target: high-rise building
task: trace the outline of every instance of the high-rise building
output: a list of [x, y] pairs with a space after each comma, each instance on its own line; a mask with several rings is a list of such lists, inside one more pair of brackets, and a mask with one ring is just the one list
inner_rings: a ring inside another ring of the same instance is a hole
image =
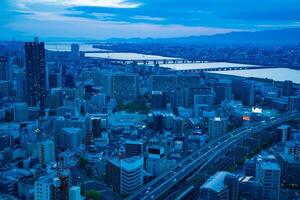
[[124, 147], [125, 145], [125, 152], [126, 158], [136, 156], [141, 156], [143, 152], [143, 143], [139, 141], [135, 141], [130, 140], [126, 141]]
[[55, 161], [55, 145], [53, 141], [51, 140], [48, 140], [38, 143], [38, 156], [40, 164], [46, 164], [46, 163]]
[[49, 82], [49, 86], [50, 90], [52, 88], [62, 87], [62, 77], [61, 73], [49, 73], [48, 78]]
[[46, 73], [45, 58], [45, 54], [44, 43], [40, 42], [26, 42], [25, 45], [25, 54], [26, 68], [27, 94], [27, 98], [28, 96], [27, 102], [29, 106], [35, 106], [39, 105], [41, 110], [41, 115], [44, 115], [45, 102], [46, 94]]
[[54, 192], [54, 179], [56, 175], [57, 174], [53, 173], [39, 178], [34, 184], [34, 199], [37, 200], [53, 200], [55, 196], [53, 190]]
[[288, 111], [300, 111], [300, 96], [289, 96], [288, 99]]
[[232, 91], [234, 95], [235, 100], [239, 100], [243, 102], [243, 103], [247, 105], [252, 106], [255, 104], [255, 89], [252, 83], [251, 82], [239, 79], [234, 79], [232, 82]]
[[13, 94], [13, 85], [12, 81], [1, 81], [0, 79], [0, 99], [4, 97], [11, 97]]
[[152, 75], [151, 78], [151, 90], [154, 91], [158, 91], [167, 92], [168, 94], [175, 89], [176, 85], [176, 76], [170, 75]]
[[277, 130], [277, 138], [276, 138], [278, 142], [284, 143], [290, 140], [291, 140], [291, 129], [290, 131], [291, 127], [288, 125], [282, 125], [278, 127]]
[[130, 194], [138, 188], [142, 186], [143, 186], [143, 169], [144, 161], [143, 157], [142, 157], [137, 156], [133, 157], [122, 159], [117, 158], [109, 160], [107, 166], [106, 171], [107, 169], [107, 174], [106, 172], [108, 184], [112, 186], [114, 191], [119, 193], [120, 195], [125, 196], [126, 196]]
[[80, 192], [80, 186], [72, 186], [69, 190], [69, 200], [82, 200], [82, 198]]
[[164, 92], [158, 91], [152, 91], [151, 94], [151, 108], [154, 109], [165, 109], [166, 107], [166, 94]]
[[72, 45], [71, 43], [71, 55], [72, 59], [78, 59], [80, 56], [80, 48], [79, 44], [77, 44], [73, 43]]
[[227, 130], [227, 126], [228, 120], [224, 118], [217, 117], [209, 119], [208, 130], [208, 135], [210, 140], [216, 139], [220, 137], [225, 134]]
[[175, 137], [179, 138], [183, 136], [184, 128], [184, 119], [180, 117], [175, 117], [173, 120], [173, 126], [172, 133]]
[[220, 104], [225, 100], [226, 100], [230, 101], [232, 96], [232, 90], [231, 83], [218, 83], [214, 85], [215, 96], [216, 94], [215, 99], [216, 104]]
[[166, 161], [164, 157], [165, 157], [164, 147], [160, 146], [151, 146], [149, 147], [148, 148], [148, 156], [146, 168], [149, 173], [153, 176], [155, 177], [162, 173], [166, 170], [167, 165]]
[[257, 164], [256, 172], [256, 176], [263, 186], [263, 198], [261, 199], [268, 200], [277, 200], [279, 199], [280, 187], [280, 179], [281, 171], [279, 165], [276, 163], [262, 161]]
[[15, 74], [16, 78], [16, 94], [17, 100], [23, 102], [27, 102], [26, 95], [26, 74], [22, 71], [20, 71]]
[[292, 96], [293, 94], [293, 82], [288, 80], [287, 80], [283, 82], [282, 93], [283, 96]]
[[71, 127], [73, 128], [64, 128], [62, 129], [63, 139], [63, 147], [66, 149], [70, 149], [68, 150], [74, 151], [78, 149], [79, 147], [83, 142], [83, 136], [82, 129], [80, 128], [75, 128]]
[[27, 103], [15, 103], [14, 106], [14, 121], [17, 122], [27, 121], [28, 119], [28, 107]]
[[101, 117], [93, 117], [92, 119], [91, 117], [92, 127], [92, 134], [93, 138], [101, 137], [102, 128], [101, 127], [101, 119], [102, 121]]
[[3, 80], [8, 81], [12, 79], [12, 70], [10, 65], [9, 64], [9, 59], [6, 57], [0, 57], [0, 80]]
[[129, 74], [119, 74], [113, 76], [113, 96], [119, 101], [130, 101], [134, 100], [138, 97], [139, 93], [139, 78], [137, 75]]

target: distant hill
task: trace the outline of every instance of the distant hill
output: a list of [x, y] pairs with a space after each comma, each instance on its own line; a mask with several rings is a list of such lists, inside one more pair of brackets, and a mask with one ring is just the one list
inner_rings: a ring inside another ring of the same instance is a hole
[[269, 30], [253, 32], [234, 32], [223, 34], [219, 34], [208, 36], [196, 36], [173, 38], [163, 38], [159, 39], [149, 38], [132, 38], [130, 39], [112, 38], [104, 41], [107, 42], [117, 42], [140, 43], [185, 43], [189, 44], [190, 43], [194, 44], [199, 43], [224, 44], [282, 44], [286, 45], [293, 44], [300, 44], [300, 28], [290, 28], [292, 29]]

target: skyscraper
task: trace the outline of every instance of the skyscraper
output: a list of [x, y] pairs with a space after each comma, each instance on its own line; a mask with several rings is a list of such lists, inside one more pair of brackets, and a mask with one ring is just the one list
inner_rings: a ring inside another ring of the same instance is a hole
[[293, 94], [293, 82], [288, 80], [287, 80], [283, 82], [282, 93], [283, 96], [292, 96]]
[[135, 156], [133, 157], [132, 157], [120, 160], [121, 159], [116, 158], [109, 160], [107, 164], [107, 172], [106, 172], [108, 184], [112, 186], [114, 191], [118, 192], [121, 196], [126, 196], [130, 194], [135, 190], [140, 187], [143, 186], [143, 169], [144, 161], [143, 157]]
[[26, 42], [25, 45], [25, 58], [26, 64], [27, 98], [28, 96], [27, 101], [29, 106], [40, 106], [41, 114], [42, 115], [43, 115], [43, 111], [45, 107], [46, 87], [46, 75], [45, 58], [45, 54], [44, 43], [40, 42]]
[[263, 199], [266, 200], [277, 200], [279, 199], [280, 185], [280, 179], [281, 171], [279, 166], [277, 163], [273, 163], [263, 161], [257, 164], [256, 172], [256, 176], [263, 186]]
[[11, 80], [12, 76], [12, 69], [10, 67], [9, 63], [9, 59], [5, 57], [0, 57], [0, 80], [4, 80], [8, 81]]
[[164, 147], [160, 146], [152, 146], [148, 147], [148, 158], [146, 168], [149, 173], [156, 177], [157, 176], [162, 173], [166, 170], [167, 165], [166, 161], [164, 157]]
[[139, 141], [133, 141], [129, 140], [125, 142], [125, 150], [126, 158], [136, 156], [140, 156], [143, 152], [143, 143]]
[[38, 143], [38, 155], [39, 161], [41, 164], [45, 164], [52, 161], [55, 161], [55, 145], [53, 141], [51, 140], [48, 140]]
[[14, 106], [14, 121], [17, 122], [27, 121], [28, 119], [28, 108], [27, 103], [15, 103]]
[[210, 140], [216, 139], [226, 133], [227, 129], [227, 123], [228, 121], [229, 120], [218, 117], [216, 117], [209, 120], [208, 131], [208, 135]]
[[130, 101], [134, 100], [138, 97], [139, 93], [139, 78], [137, 75], [127, 74], [119, 74], [113, 76], [113, 95], [118, 101], [122, 100], [123, 101]]

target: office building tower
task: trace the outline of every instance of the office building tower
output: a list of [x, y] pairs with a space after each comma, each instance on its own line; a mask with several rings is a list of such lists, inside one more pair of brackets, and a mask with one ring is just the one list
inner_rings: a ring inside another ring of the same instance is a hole
[[82, 198], [80, 192], [80, 186], [72, 186], [69, 190], [69, 200], [82, 200]]
[[27, 121], [28, 119], [28, 108], [27, 103], [15, 103], [14, 106], [14, 122], [20, 122]]
[[221, 104], [224, 100], [228, 101], [232, 100], [232, 88], [231, 83], [218, 83], [214, 85], [215, 99], [216, 104]]
[[113, 78], [113, 96], [119, 101], [132, 101], [134, 100], [138, 97], [139, 93], [139, 77], [136, 75], [120, 74], [118, 75], [114, 75]]
[[17, 100], [23, 102], [27, 102], [26, 91], [26, 73], [22, 71], [20, 71], [15, 74], [16, 78], [16, 96]]
[[276, 137], [278, 142], [284, 143], [290, 140], [291, 140], [291, 135], [290, 131], [291, 127], [288, 125], [282, 125], [278, 127], [277, 130], [277, 137]]
[[83, 133], [81, 128], [75, 128], [71, 127], [73, 128], [63, 128], [62, 131], [63, 139], [62, 144], [63, 142], [63, 148], [68, 149], [72, 151], [74, 151], [78, 150], [79, 146], [83, 143]]
[[259, 180], [258, 179], [253, 177], [254, 176], [244, 176], [238, 178], [239, 183], [238, 186], [239, 195], [239, 199], [260, 200], [262, 199], [262, 195], [263, 187]]
[[162, 173], [166, 170], [167, 166], [167, 162], [165, 158], [165, 156], [164, 147], [160, 146], [151, 146], [149, 147], [148, 148], [148, 156], [147, 160], [146, 169], [151, 175], [155, 177]]
[[108, 96], [112, 96], [112, 74], [99, 72], [94, 72], [93, 75], [93, 80], [94, 86], [101, 87], [103, 92]]
[[252, 83], [244, 80], [238, 79], [234, 79], [232, 82], [232, 91], [234, 95], [234, 99], [242, 101], [245, 105], [253, 106], [255, 103], [255, 89]]
[[288, 111], [300, 111], [300, 96], [289, 96], [288, 99], [288, 105], [287, 107]]
[[283, 82], [282, 92], [282, 96], [292, 96], [293, 94], [293, 82], [288, 80], [287, 80]]
[[172, 134], [177, 138], [181, 138], [183, 136], [184, 126], [184, 119], [180, 117], [175, 117], [173, 120], [173, 125]]
[[210, 140], [213, 140], [218, 138], [222, 136], [226, 133], [227, 129], [228, 120], [224, 118], [217, 117], [209, 119], [208, 130], [208, 136]]
[[205, 105], [208, 109], [211, 109], [213, 107], [214, 99], [214, 95], [212, 94], [208, 94], [204, 95], [194, 95], [194, 107], [193, 107], [195, 111], [197, 105], [203, 105], [201, 106]]
[[176, 76], [170, 75], [152, 75], [151, 78], [151, 90], [154, 91], [158, 91], [167, 92], [168, 95], [175, 89], [176, 85]]
[[[213, 89], [210, 87], [198, 87], [196, 88], [184, 88], [183, 92], [184, 98], [184, 106], [189, 108], [193, 108], [195, 104], [206, 103], [208, 103], [210, 100], [212, 105], [214, 100], [214, 96]], [[202, 96], [201, 100], [203, 101], [201, 102], [200, 103], [198, 99], [197, 98], [198, 102], [195, 102], [195, 96], [198, 96], [196, 95]]]
[[75, 43], [71, 44], [71, 55], [72, 59], [78, 59], [80, 56], [80, 48], [79, 44], [73, 44]]
[[42, 177], [35, 181], [34, 186], [34, 200], [53, 200], [55, 197], [53, 190], [54, 192], [54, 180], [56, 175], [55, 173], [51, 173], [53, 174], [46, 175]]
[[6, 57], [0, 57], [0, 80], [8, 81], [12, 80], [12, 69], [9, 63], [9, 59]]
[[93, 138], [96, 138], [101, 137], [102, 128], [101, 127], [101, 117], [93, 117], [92, 119], [91, 117], [92, 127], [92, 134]]
[[151, 94], [151, 108], [154, 109], [165, 109], [166, 107], [166, 94], [165, 92], [157, 91], [152, 91]]
[[276, 163], [274, 163], [262, 161], [257, 164], [256, 173], [256, 178], [260, 181], [263, 186], [263, 198], [261, 199], [268, 200], [277, 200], [279, 199], [280, 187], [280, 179], [281, 171], [279, 165]]
[[38, 156], [40, 165], [41, 164], [47, 164], [49, 162], [55, 162], [55, 145], [53, 141], [51, 140], [48, 140], [38, 143], [37, 147], [38, 151]]
[[29, 106], [35, 106], [39, 105], [41, 110], [41, 115], [44, 115], [45, 102], [46, 94], [46, 73], [45, 58], [45, 54], [44, 43], [38, 42], [26, 42], [25, 45], [25, 53], [26, 69], [27, 95], [28, 99], [27, 102]]
[[114, 191], [119, 193], [119, 194], [123, 196], [127, 196], [129, 195], [137, 189], [143, 186], [143, 169], [144, 161], [143, 157], [136, 156], [134, 157], [133, 157], [122, 159], [117, 158], [109, 160], [107, 164], [106, 172], [107, 180], [108, 184], [112, 186]]
[[65, 87], [71, 88], [75, 88], [76, 84], [75, 86], [75, 78], [73, 74], [66, 74], [65, 76], [65, 80], [64, 84], [65, 82]]
[[0, 79], [0, 99], [4, 97], [11, 97], [13, 94], [13, 85], [12, 81], [1, 81]]
[[62, 87], [62, 77], [61, 73], [49, 73], [48, 78], [49, 82], [49, 86], [50, 90], [51, 88], [55, 88]]
[[202, 83], [202, 79], [201, 76], [197, 75], [180, 75], [178, 76], [177, 77], [176, 88], [197, 88], [201, 87]]
[[124, 145], [125, 147], [125, 154], [126, 158], [136, 156], [141, 156], [143, 153], [143, 143], [139, 141], [135, 141], [130, 140], [126, 141]]

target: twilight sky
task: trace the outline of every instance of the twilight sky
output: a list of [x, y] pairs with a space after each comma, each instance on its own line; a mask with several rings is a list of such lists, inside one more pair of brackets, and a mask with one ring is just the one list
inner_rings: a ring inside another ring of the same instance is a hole
[[299, 0], [1, 0], [0, 7], [0, 39], [22, 39], [34, 36], [39, 36], [43, 38], [60, 37], [102, 39], [117, 37], [127, 38], [134, 37], [175, 37], [195, 35], [210, 35], [218, 33], [225, 33], [233, 31], [252, 31], [270, 29], [291, 28], [300, 27], [300, 5]]

